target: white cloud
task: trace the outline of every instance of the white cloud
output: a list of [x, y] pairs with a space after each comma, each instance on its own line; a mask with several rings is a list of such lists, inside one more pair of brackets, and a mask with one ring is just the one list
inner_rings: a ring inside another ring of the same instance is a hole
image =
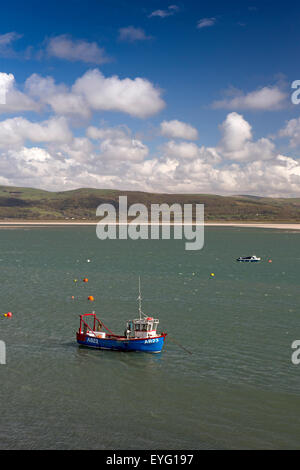
[[0, 73], [0, 88], [1, 96], [0, 109], [0, 113], [10, 113], [22, 111], [40, 111], [40, 105], [30, 97], [25, 94], [17, 89], [14, 76], [13, 74]]
[[7, 94], [9, 90], [14, 79], [14, 77], [12, 74], [0, 73], [0, 104], [6, 104]]
[[233, 96], [223, 100], [215, 101], [212, 105], [213, 108], [218, 109], [226, 109], [239, 110], [243, 109], [248, 110], [252, 110], [271, 111], [281, 109], [286, 101], [287, 94], [285, 93], [276, 86], [270, 87], [265, 87], [245, 94], [239, 90], [231, 90], [230, 92]]
[[255, 142], [252, 141], [252, 130], [250, 125], [243, 117], [243, 116], [235, 112], [233, 112], [227, 115], [226, 119], [220, 127], [223, 135], [218, 148], [223, 155], [225, 159], [240, 161], [263, 160], [268, 160], [274, 158], [275, 144], [266, 138], [262, 138]]
[[218, 149], [214, 148], [210, 148], [203, 146], [200, 147], [194, 143], [188, 142], [181, 142], [169, 141], [161, 147], [163, 155], [171, 159], [177, 159], [181, 161], [193, 160], [197, 159], [210, 164], [217, 164], [221, 162], [222, 158], [220, 153]]
[[220, 127], [222, 131], [223, 135], [222, 142], [222, 147], [224, 151], [229, 153], [238, 151], [242, 149], [247, 141], [249, 141], [252, 137], [252, 133], [250, 124], [240, 115], [235, 112], [231, 112], [233, 113], [228, 114], [225, 120]]
[[83, 96], [91, 109], [95, 110], [123, 112], [139, 118], [145, 118], [157, 113], [162, 110], [165, 104], [161, 97], [161, 91], [153, 86], [151, 82], [146, 79], [138, 77], [134, 79], [126, 78], [121, 80], [118, 76], [114, 76], [106, 78], [99, 70], [95, 69], [87, 72], [80, 78], [75, 83], [72, 88], [72, 93], [78, 94]]
[[[51, 190], [73, 189], [77, 187], [87, 187], [131, 189], [146, 191], [184, 193], [253, 194], [268, 196], [300, 196], [300, 164], [298, 159], [283, 155], [277, 151], [273, 142], [266, 138], [254, 140], [251, 126], [240, 114], [233, 112], [228, 115], [220, 127], [222, 134], [219, 143], [216, 147], [199, 146], [194, 142], [182, 140], [170, 140], [150, 154], [149, 149], [140, 139], [135, 137], [127, 126], [107, 127], [88, 126], [85, 136], [74, 136], [65, 117], [55, 117], [39, 122], [32, 122], [20, 116], [0, 122], [0, 182], [4, 184], [39, 187]], [[40, 93], [45, 83], [41, 83]]]
[[18, 54], [14, 51], [12, 47], [12, 43], [22, 37], [23, 36], [15, 32], [10, 32], [2, 35], [0, 35], [0, 57], [14, 57]]
[[88, 63], [101, 64], [108, 61], [108, 59], [105, 55], [104, 49], [99, 47], [96, 42], [89, 42], [84, 40], [78, 39], [73, 39], [67, 35], [59, 35], [48, 40], [46, 49], [48, 56], [71, 61], [80, 61]]
[[33, 97], [38, 97], [41, 102], [50, 106], [55, 113], [65, 115], [76, 115], [87, 118], [90, 117], [93, 111], [113, 111], [126, 113], [135, 117], [141, 118], [145, 118], [157, 113], [162, 110], [165, 104], [161, 97], [161, 90], [155, 87], [151, 82], [146, 79], [138, 77], [134, 79], [127, 78], [121, 79], [117, 76], [105, 77], [97, 68], [86, 72], [82, 77], [78, 78], [70, 89], [64, 85], [56, 85], [52, 77], [42, 77], [35, 73], [27, 79], [25, 87], [29, 95]]
[[41, 142], [49, 143], [51, 142], [62, 143], [71, 141], [72, 137], [72, 134], [64, 117], [57, 118], [57, 117], [38, 123], [34, 123], [22, 117], [16, 117], [14, 118], [5, 120], [0, 122], [0, 147], [6, 149], [6, 148], [23, 146], [26, 141], [28, 140], [34, 143]]
[[91, 110], [87, 103], [85, 99], [82, 95], [70, 93], [60, 93], [49, 96], [47, 100], [48, 103], [56, 114], [65, 115], [75, 115], [87, 118], [91, 117]]
[[242, 194], [253, 194], [285, 197], [299, 195], [300, 171], [299, 161], [292, 158], [280, 155], [276, 155], [273, 160], [245, 162], [242, 166], [238, 163], [224, 163], [220, 165], [215, 165], [198, 156], [189, 159], [164, 155], [158, 158], [139, 160], [135, 158], [120, 160], [116, 166], [116, 160], [108, 160], [103, 157], [94, 155], [89, 159], [76, 159], [76, 155], [67, 155], [61, 160], [51, 151], [36, 147], [31, 148], [25, 147], [17, 150], [10, 150], [2, 153], [0, 162], [1, 182], [8, 184], [32, 186], [52, 190], [72, 189], [78, 187], [91, 187], [128, 189], [132, 188], [143, 191], [197, 193]]
[[196, 129], [189, 124], [176, 120], [172, 120], [170, 121], [164, 121], [160, 124], [161, 134], [167, 137], [172, 138], [179, 138], [189, 140], [198, 140], [198, 133]]
[[77, 115], [88, 119], [91, 115], [91, 110], [83, 96], [71, 92], [66, 85], [62, 84], [57, 85], [52, 76], [44, 77], [37, 74], [33, 74], [25, 81], [25, 89], [29, 96], [39, 100], [44, 105], [49, 105], [56, 114], [63, 115]]
[[170, 141], [162, 146], [163, 154], [169, 158], [174, 158], [181, 161], [192, 160], [198, 160], [211, 165], [217, 165], [220, 163], [226, 164], [226, 162], [234, 161], [242, 163], [254, 161], [273, 160], [276, 156], [275, 144], [267, 138], [261, 138], [253, 142], [251, 126], [241, 115], [234, 112], [228, 115], [220, 127], [222, 134], [221, 140], [216, 148], [211, 147], [199, 146], [191, 142], [180, 142]]
[[282, 137], [288, 137], [290, 141], [290, 146], [292, 147], [296, 147], [300, 146], [300, 118], [294, 118], [296, 119], [292, 119], [287, 122], [285, 127], [279, 131], [279, 136]]
[[131, 134], [129, 129], [125, 126], [120, 126], [112, 128], [106, 127], [98, 128], [94, 126], [89, 126], [86, 131], [86, 134], [89, 138], [98, 140], [105, 139], [114, 139], [121, 138], [125, 136], [129, 136]]
[[112, 139], [106, 139], [101, 142], [100, 147], [101, 154], [100, 155], [102, 159], [118, 161], [131, 161], [135, 162], [139, 161], [143, 161], [148, 154], [148, 148], [140, 140], [132, 139], [128, 137], [122, 137], [124, 138]]
[[76, 137], [69, 142], [63, 144], [58, 146], [53, 145], [49, 147], [52, 154], [57, 156], [59, 158], [63, 157], [63, 158], [67, 159], [69, 158], [75, 161], [79, 162], [83, 164], [88, 164], [93, 162], [95, 158], [95, 151], [94, 147], [92, 143], [88, 138], [84, 137]]
[[213, 26], [216, 22], [216, 18], [212, 17], [210, 18], [204, 18], [198, 21], [197, 26], [198, 29], [203, 29], [201, 28], [209, 27]]
[[175, 13], [179, 11], [179, 7], [176, 5], [171, 5], [167, 8], [169, 9], [163, 10], [159, 9], [152, 12], [149, 16], [150, 18], [153, 17], [157, 17], [164, 18], [169, 16], [173, 16]]
[[64, 84], [56, 85], [54, 78], [50, 76], [43, 77], [38, 74], [34, 73], [26, 80], [25, 85], [25, 89], [28, 94], [33, 97], [41, 99], [45, 99], [49, 96], [59, 93], [66, 92], [67, 88]]
[[73, 160], [60, 160], [55, 158], [45, 149], [38, 147], [23, 147], [19, 149], [12, 149], [2, 153], [1, 156], [0, 169], [1, 173], [6, 175], [10, 185], [25, 186], [34, 187], [52, 190], [56, 190], [64, 188], [67, 175], [76, 175], [79, 166]]
[[183, 142], [177, 143], [173, 141], [168, 141], [163, 147], [163, 153], [168, 156], [173, 158], [184, 159], [191, 159], [199, 157], [199, 148], [196, 144], [188, 142]]
[[142, 28], [132, 27], [134, 26], [127, 26], [129, 27], [124, 27], [119, 29], [119, 39], [122, 41], [126, 41], [131, 42], [148, 40], [152, 38], [151, 36], [147, 36], [145, 32]]
[[99, 156], [102, 160], [111, 161], [143, 161], [147, 156], [149, 152], [148, 147], [145, 145], [138, 139], [133, 138], [129, 129], [125, 126], [121, 126], [113, 128], [97, 128], [91, 125], [86, 132], [87, 136], [93, 139], [101, 141], [99, 146], [100, 152]]

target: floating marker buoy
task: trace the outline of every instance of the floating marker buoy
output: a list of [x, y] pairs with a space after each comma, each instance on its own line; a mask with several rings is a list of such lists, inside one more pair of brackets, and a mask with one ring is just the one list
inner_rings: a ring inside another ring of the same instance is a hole
[[95, 300], [93, 296], [89, 296], [88, 299], [90, 301], [94, 301]]
[[213, 277], [216, 275], [213, 273], [211, 273], [210, 276]]
[[272, 259], [269, 259], [268, 262], [271, 263], [272, 263]]
[[89, 259], [87, 259], [88, 264], [90, 262], [92, 261]]
[[74, 299], [74, 296], [70, 297], [73, 299]]
[[84, 278], [83, 281], [84, 282], [88, 282], [88, 278]]
[[11, 318], [12, 316], [12, 312], [7, 312], [9, 313], [4, 313], [3, 315], [4, 317]]
[[74, 279], [73, 283], [74, 281], [76, 284], [77, 280], [78, 279]]

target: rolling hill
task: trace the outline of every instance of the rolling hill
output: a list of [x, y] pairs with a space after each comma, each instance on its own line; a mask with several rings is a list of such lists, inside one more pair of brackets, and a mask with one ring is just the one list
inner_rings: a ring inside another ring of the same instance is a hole
[[205, 217], [207, 221], [284, 222], [300, 222], [300, 198], [270, 198], [247, 195], [233, 196], [224, 196], [205, 194], [164, 194], [128, 191], [108, 190], [85, 188], [60, 192], [52, 192], [39, 189], [7, 186], [0, 186], [0, 221], [23, 220], [84, 220], [99, 220], [96, 216], [96, 208], [103, 203], [111, 203], [118, 209], [118, 197], [126, 194], [128, 198], [128, 205], [135, 203], [143, 203], [149, 208], [151, 203], [161, 204], [166, 203], [170, 205], [174, 203], [185, 204], [192, 204], [201, 203], [205, 204]]

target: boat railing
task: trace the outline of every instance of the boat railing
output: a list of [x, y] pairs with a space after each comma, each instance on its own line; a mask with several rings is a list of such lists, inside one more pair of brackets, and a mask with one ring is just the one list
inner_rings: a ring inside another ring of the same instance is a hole
[[[102, 327], [110, 334], [106, 335], [109, 337], [120, 338], [124, 337], [123, 336], [115, 334], [100, 320], [97, 318], [95, 313], [86, 313], [81, 315], [80, 316], [80, 323], [79, 332], [82, 333], [82, 325], [86, 326], [88, 331], [92, 333], [95, 337], [96, 335], [95, 331], [96, 327], [96, 322]], [[86, 316], [92, 316], [94, 319], [94, 323], [93, 328], [82, 318]]]
[[87, 322], [86, 322], [81, 318], [79, 319], [81, 320], [80, 323], [79, 332], [81, 333], [85, 332], [83, 326], [86, 327], [86, 331], [88, 331], [94, 334], [94, 331], [93, 330]]

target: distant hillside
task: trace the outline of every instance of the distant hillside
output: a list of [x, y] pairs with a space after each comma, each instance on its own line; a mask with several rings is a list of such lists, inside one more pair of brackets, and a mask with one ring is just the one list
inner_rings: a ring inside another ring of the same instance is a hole
[[218, 221], [293, 222], [300, 222], [300, 198], [267, 198], [247, 195], [226, 197], [217, 195], [197, 194], [163, 194], [129, 191], [105, 190], [84, 188], [75, 190], [59, 192], [51, 192], [38, 189], [0, 186], [0, 220], [20, 219], [25, 220], [96, 220], [96, 207], [102, 203], [112, 203], [118, 209], [118, 199], [120, 195], [127, 195], [129, 205], [136, 203], [142, 203], [149, 207], [151, 203], [168, 203], [192, 204], [201, 203], [205, 204], [205, 220], [210, 221]]

